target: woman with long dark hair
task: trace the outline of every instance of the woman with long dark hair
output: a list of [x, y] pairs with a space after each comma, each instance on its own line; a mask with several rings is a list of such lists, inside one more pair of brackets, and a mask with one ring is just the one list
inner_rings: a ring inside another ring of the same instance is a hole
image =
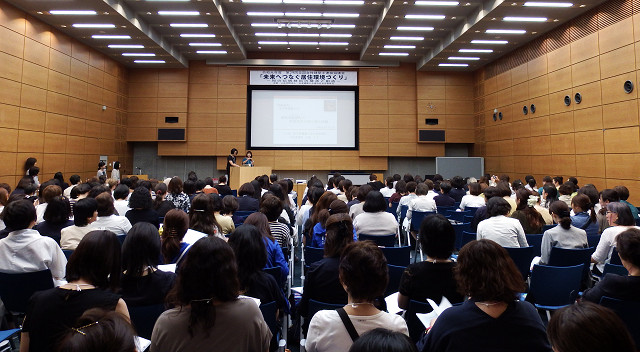
[[522, 188], [516, 191], [516, 210], [511, 215], [511, 217], [517, 219], [521, 224], [526, 235], [527, 234], [538, 234], [542, 232], [542, 228], [545, 224], [544, 218], [542, 216], [535, 208], [537, 201], [537, 197], [531, 195], [530, 191]]
[[195, 197], [189, 211], [189, 228], [206, 234], [210, 236], [214, 236], [226, 240], [219, 229], [221, 229], [215, 218], [214, 213], [214, 206], [212, 198], [208, 195], [203, 193]]
[[281, 273], [281, 280], [285, 280], [289, 272], [289, 267], [283, 253], [282, 249], [275, 238], [271, 233], [268, 220], [265, 214], [259, 212], [248, 215], [244, 223], [245, 224], [255, 226], [261, 235], [265, 246], [266, 260], [264, 268], [269, 268], [279, 266]]

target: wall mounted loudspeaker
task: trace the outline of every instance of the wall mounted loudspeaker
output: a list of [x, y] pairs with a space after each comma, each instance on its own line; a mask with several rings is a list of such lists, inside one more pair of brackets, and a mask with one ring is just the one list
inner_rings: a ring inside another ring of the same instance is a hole
[[528, 113], [528, 108], [525, 104], [525, 106], [523, 106], [522, 110], [524, 115], [527, 115]]
[[628, 80], [624, 82], [623, 88], [625, 92], [626, 93], [628, 94], [632, 92], [634, 88], [634, 85], [632, 81]]
[[160, 141], [181, 141], [185, 140], [185, 129], [183, 128], [169, 129], [165, 129], [159, 128], [157, 131], [157, 139]]
[[571, 97], [567, 95], [564, 98], [564, 103], [566, 106], [570, 106], [571, 102]]
[[536, 111], [536, 106], [533, 104], [530, 105], [530, 110], [533, 115]]
[[166, 117], [165, 118], [165, 123], [178, 123], [179, 121], [179, 117], [175, 116], [168, 116]]
[[439, 121], [438, 119], [425, 119], [425, 124], [428, 125], [438, 125]]
[[445, 131], [443, 130], [419, 130], [419, 142], [445, 142]]
[[502, 112], [499, 112], [498, 115], [499, 120], [502, 120], [503, 119], [503, 115]]
[[576, 104], [580, 104], [582, 100], [582, 97], [580, 93], [575, 93], [574, 98], [574, 99], [576, 103]]
[[493, 113], [493, 120], [496, 121], [497, 121], [497, 113]]

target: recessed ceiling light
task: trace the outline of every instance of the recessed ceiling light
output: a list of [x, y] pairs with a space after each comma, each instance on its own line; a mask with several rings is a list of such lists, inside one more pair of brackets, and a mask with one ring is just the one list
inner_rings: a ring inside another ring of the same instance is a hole
[[192, 0], [190, 0], [145, 0], [148, 2], [188, 2]]
[[415, 1], [415, 5], [435, 6], [458, 6], [460, 2], [456, 1], [431, 1], [417, 0], [419, 1]]
[[214, 46], [218, 47], [223, 45], [220, 43], [189, 43], [189, 46]]
[[398, 52], [381, 52], [377, 55], [384, 56], [408, 56], [409, 54], [410, 53]]
[[493, 50], [491, 49], [459, 49], [459, 52], [474, 53], [493, 53]]
[[180, 37], [187, 38], [211, 38], [215, 37], [215, 34], [180, 34]]
[[141, 56], [150, 57], [157, 56], [153, 53], [122, 53], [122, 56]]
[[351, 18], [355, 17], [359, 17], [359, 14], [355, 13], [323, 13], [322, 16], [325, 17], [347, 17]]
[[472, 40], [471, 43], [474, 44], [508, 44], [508, 41], [504, 40]]
[[251, 26], [254, 27], [278, 27], [278, 24], [276, 23], [252, 23]]
[[466, 64], [462, 64], [446, 63], [441, 63], [437, 66], [448, 67], [467, 67], [470, 65]]
[[147, 64], [160, 64], [165, 63], [165, 60], [134, 60], [134, 63]]
[[319, 45], [336, 46], [345, 46], [350, 44], [346, 42], [345, 42], [319, 42]]
[[92, 10], [50, 10], [49, 13], [53, 15], [97, 15], [97, 12]]
[[289, 43], [285, 41], [259, 41], [258, 44], [261, 45], [286, 45]]
[[329, 5], [364, 5], [364, 1], [362, 0], [324, 0], [324, 4]]
[[284, 13], [282, 12], [247, 12], [247, 15], [250, 16], [284, 16]]
[[387, 49], [414, 49], [417, 47], [414, 45], [384, 45], [384, 48]]
[[197, 16], [201, 14], [197, 11], [158, 11], [158, 15], [179, 16]]
[[287, 35], [290, 37], [318, 37], [321, 35], [317, 33], [288, 33]]
[[111, 44], [107, 46], [110, 48], [120, 48], [135, 49], [144, 48], [144, 45], [138, 45], [120, 44]]
[[72, 26], [76, 28], [113, 28], [117, 27], [113, 24], [99, 24], [96, 23], [92, 24], [73, 24]]
[[172, 23], [171, 22], [170, 27], [179, 28], [204, 28], [208, 27], [208, 24], [204, 23]]
[[326, 28], [355, 28], [355, 24], [331, 24], [331, 25]]
[[318, 45], [318, 42], [290, 42], [292, 41], [288, 42], [289, 45]]
[[322, 37], [327, 37], [344, 38], [348, 38], [352, 37], [352, 34], [341, 34], [335, 33], [337, 34], [331, 33], [323, 33], [319, 35]]
[[270, 3], [268, 4], [282, 3], [282, 0], [242, 0], [243, 3]]
[[452, 56], [447, 58], [450, 60], [465, 60], [476, 61], [481, 59], [478, 57], [458, 57]]
[[131, 36], [127, 35], [92, 35], [92, 38], [95, 39], [131, 39]]
[[503, 21], [520, 22], [546, 22], [548, 18], [544, 17], [522, 17], [512, 16], [508, 16], [503, 18]]
[[286, 4], [308, 4], [312, 5], [314, 4], [319, 5], [323, 3], [323, 1], [321, 0], [285, 0], [281, 1], [284, 2]]
[[196, 51], [197, 54], [227, 54], [227, 51], [225, 50], [204, 50], [200, 51]]
[[526, 2], [525, 1], [524, 6], [535, 7], [569, 7], [573, 6], [573, 3], [565, 2]]
[[446, 16], [444, 15], [440, 15], [420, 14], [408, 14], [404, 16], [406, 17], [404, 18], [411, 19], [425, 19], [440, 20], [445, 19]]
[[399, 36], [392, 36], [391, 35], [390, 40], [396, 40], [415, 41], [420, 41], [424, 40], [424, 37], [417, 37]]
[[283, 37], [288, 35], [285, 33], [265, 33], [261, 32], [259, 33], [255, 33], [255, 36], [274, 36]]
[[489, 29], [484, 33], [495, 34], [525, 34], [526, 32], [526, 30], [521, 30], [501, 29]]
[[315, 13], [297, 12], [288, 12], [284, 14], [284, 15], [288, 17], [321, 17], [322, 15], [322, 13]]
[[434, 30], [434, 27], [428, 27], [410, 26], [399, 26], [398, 25], [397, 30], [410, 31], [430, 31]]

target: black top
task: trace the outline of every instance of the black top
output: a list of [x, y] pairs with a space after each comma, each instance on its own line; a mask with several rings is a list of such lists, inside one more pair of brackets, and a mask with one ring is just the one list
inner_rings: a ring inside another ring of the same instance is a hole
[[424, 352], [431, 351], [445, 352], [450, 351], [485, 351], [490, 352], [503, 351], [536, 352], [540, 351], [551, 352], [551, 347], [547, 339], [545, 328], [535, 308], [528, 302], [515, 301], [511, 302], [505, 311], [497, 319], [489, 316], [476, 306], [474, 301], [470, 300], [465, 302], [460, 306], [455, 306], [445, 310], [438, 318], [429, 333], [424, 336], [418, 344], [418, 349]]
[[227, 195], [232, 195], [232, 192], [230, 187], [226, 184], [224, 185], [217, 185], [213, 188], [216, 188], [220, 197], [223, 197]]
[[403, 295], [408, 297], [413, 301], [426, 302], [427, 297], [439, 304], [442, 296], [444, 296], [452, 303], [458, 303], [463, 301], [464, 297], [457, 292], [457, 286], [456, 281], [453, 275], [453, 269], [456, 263], [450, 262], [433, 263], [427, 261], [409, 265], [403, 273], [400, 282], [399, 292]]
[[68, 332], [73, 327], [77, 327], [76, 321], [87, 309], [99, 307], [109, 310], [115, 310], [120, 296], [111, 292], [98, 289], [87, 289], [80, 291], [55, 288], [37, 292], [30, 298], [22, 331], [29, 333], [30, 343], [29, 352], [42, 351], [51, 351]]
[[226, 173], [230, 178], [230, 170], [231, 166], [229, 162], [230, 161], [232, 161], [235, 165], [236, 161], [236, 157], [232, 155], [229, 155], [227, 158], [226, 169]]
[[487, 207], [486, 206], [482, 206], [477, 209], [472, 220], [470, 224], [470, 231], [472, 232], [476, 232], [478, 224], [482, 221], [489, 218], [487, 211]]
[[172, 201], [163, 200], [158, 206], [154, 206], [154, 209], [159, 217], [165, 217], [166, 213], [170, 210], [175, 208], [175, 206]]
[[157, 228], [159, 228], [159, 215], [155, 210], [151, 209], [132, 209], [126, 212], [125, 216], [130, 222], [132, 226], [139, 222], [147, 222], [153, 224]]
[[453, 198], [446, 194], [441, 194], [439, 195], [434, 197], [434, 200], [437, 206], [454, 206], [456, 201]]
[[614, 274], [606, 274], [594, 287], [585, 291], [583, 295], [583, 299], [599, 304], [602, 297], [605, 296], [626, 301], [640, 301], [640, 277], [636, 276], [622, 276]]
[[121, 294], [128, 306], [138, 306], [164, 304], [166, 295], [173, 285], [177, 274], [171, 272], [167, 272], [159, 270], [155, 270], [154, 272], [148, 275], [136, 278], [127, 275], [123, 275], [121, 281]]
[[259, 209], [259, 200], [251, 196], [245, 195], [241, 196], [240, 195], [237, 199], [239, 207], [238, 207], [237, 211], [258, 211]]
[[372, 190], [381, 191], [379, 190], [385, 187], [385, 185], [380, 181], [376, 180], [376, 181], [369, 182], [368, 185], [369, 185], [374, 189]]
[[299, 308], [300, 315], [307, 316], [308, 310], [308, 303], [310, 299], [325, 303], [340, 304], [346, 304], [348, 299], [347, 295], [339, 280], [339, 268], [340, 260], [337, 256], [332, 258], [326, 258], [311, 264], [306, 274], [306, 279], [304, 285], [303, 293]]
[[261, 300], [261, 304], [269, 303], [275, 301], [278, 309], [283, 311], [288, 310], [288, 304], [281, 289], [280, 289], [276, 280], [273, 276], [263, 271], [259, 271], [250, 276], [248, 284], [247, 291], [243, 294], [247, 296], [257, 298]]
[[53, 238], [59, 245], [61, 238], [61, 230], [66, 227], [74, 225], [74, 223], [72, 220], [68, 220], [61, 224], [53, 224], [47, 221], [44, 221], [34, 226], [33, 229], [38, 231], [42, 236], [47, 236]]
[[461, 202], [462, 197], [465, 195], [466, 195], [466, 191], [464, 189], [452, 188], [448, 194], [449, 196], [455, 200], [455, 202]]

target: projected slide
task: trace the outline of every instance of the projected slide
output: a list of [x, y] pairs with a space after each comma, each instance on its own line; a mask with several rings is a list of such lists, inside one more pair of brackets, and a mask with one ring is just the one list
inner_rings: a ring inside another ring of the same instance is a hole
[[262, 90], [254, 89], [250, 90], [250, 107], [248, 121], [248, 147], [254, 149], [264, 148], [283, 149], [313, 149], [317, 148], [340, 149], [357, 149], [357, 93], [353, 87], [346, 90], [317, 90], [304, 89], [296, 90], [278, 90], [272, 89]]

